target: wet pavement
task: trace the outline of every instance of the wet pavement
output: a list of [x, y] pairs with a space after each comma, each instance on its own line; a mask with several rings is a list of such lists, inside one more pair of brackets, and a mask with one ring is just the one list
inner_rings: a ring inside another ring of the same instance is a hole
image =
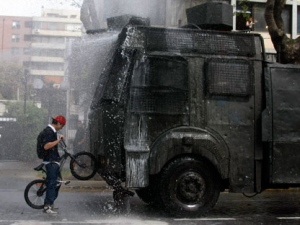
[[292, 189], [268, 190], [252, 198], [248, 198], [240, 194], [226, 193], [228, 192], [221, 193], [218, 203], [211, 212], [204, 217], [195, 218], [191, 219], [187, 218], [173, 218], [162, 212], [145, 204], [136, 196], [130, 199], [130, 208], [127, 213], [117, 211], [114, 207], [112, 199], [112, 192], [97, 174], [93, 180], [85, 181], [79, 181], [73, 178], [65, 171], [65, 176], [72, 181], [69, 186], [64, 186], [56, 202], [59, 207], [59, 214], [55, 215], [48, 215], [41, 212], [43, 211], [30, 208], [24, 201], [23, 192], [27, 184], [32, 180], [41, 177], [32, 169], [40, 162], [35, 162], [27, 163], [15, 161], [0, 161], [0, 197], [1, 201], [0, 214], [0, 225], [9, 225], [62, 224], [129, 224], [151, 224], [163, 225], [176, 224], [192, 225], [201, 224], [226, 224], [256, 224], [300, 224], [300, 190], [297, 188]]

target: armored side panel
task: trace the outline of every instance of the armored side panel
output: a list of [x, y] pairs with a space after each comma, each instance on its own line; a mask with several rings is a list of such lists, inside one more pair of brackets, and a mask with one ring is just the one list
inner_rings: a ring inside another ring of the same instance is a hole
[[133, 27], [128, 30], [126, 41], [123, 43], [124, 52], [135, 49], [134, 67], [131, 80], [129, 102], [126, 114], [125, 135], [124, 142], [128, 164], [126, 168], [127, 179], [126, 184], [130, 187], [144, 187], [148, 185], [147, 175], [158, 173], [168, 161], [183, 154], [192, 154], [206, 157], [216, 165], [224, 179], [230, 178], [230, 191], [251, 192], [255, 190], [256, 180], [256, 159], [261, 161], [260, 121], [262, 90], [262, 47], [261, 40], [258, 35], [235, 33], [204, 31], [184, 29], [173, 29]]
[[269, 182], [272, 184], [300, 184], [300, 166], [299, 168], [300, 156], [299, 152], [300, 150], [300, 110], [299, 106], [300, 84], [300, 67], [292, 65], [271, 64], [268, 67], [266, 74], [267, 106], [263, 114], [263, 141], [269, 143], [268, 159], [269, 167]]

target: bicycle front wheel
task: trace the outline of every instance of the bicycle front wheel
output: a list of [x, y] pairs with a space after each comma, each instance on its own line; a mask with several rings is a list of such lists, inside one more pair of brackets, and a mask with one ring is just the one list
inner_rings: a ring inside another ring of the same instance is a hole
[[44, 201], [46, 194], [46, 189], [47, 189], [45, 180], [39, 179], [38, 180], [34, 180], [27, 185], [24, 192], [24, 197], [27, 204], [31, 207], [35, 209], [43, 209], [44, 205]]
[[90, 179], [96, 174], [97, 170], [97, 163], [96, 159], [94, 155], [88, 152], [80, 152], [76, 154], [75, 154], [71, 160], [70, 163], [70, 168], [72, 175], [76, 178], [80, 180], [86, 180]]

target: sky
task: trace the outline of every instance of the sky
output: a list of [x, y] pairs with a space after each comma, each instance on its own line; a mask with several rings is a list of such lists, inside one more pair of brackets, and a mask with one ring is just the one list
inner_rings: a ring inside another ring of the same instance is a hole
[[0, 15], [13, 16], [37, 16], [41, 15], [41, 11], [42, 7], [50, 9], [55, 8], [74, 9], [74, 7], [70, 6], [70, 2], [72, 2], [72, 0], [0, 0]]

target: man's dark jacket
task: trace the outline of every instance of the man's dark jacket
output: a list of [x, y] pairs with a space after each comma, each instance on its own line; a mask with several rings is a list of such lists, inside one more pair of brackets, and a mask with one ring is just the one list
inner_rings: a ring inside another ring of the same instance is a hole
[[[42, 145], [44, 148], [44, 145], [50, 142], [56, 141], [57, 139], [57, 133], [53, 131], [54, 130], [50, 127], [48, 126], [43, 130]], [[46, 151], [46, 155], [43, 160], [46, 161], [51, 162], [56, 161], [54, 162], [59, 162], [60, 157], [59, 154], [58, 149], [58, 145], [57, 145], [52, 148], [47, 150]]]

